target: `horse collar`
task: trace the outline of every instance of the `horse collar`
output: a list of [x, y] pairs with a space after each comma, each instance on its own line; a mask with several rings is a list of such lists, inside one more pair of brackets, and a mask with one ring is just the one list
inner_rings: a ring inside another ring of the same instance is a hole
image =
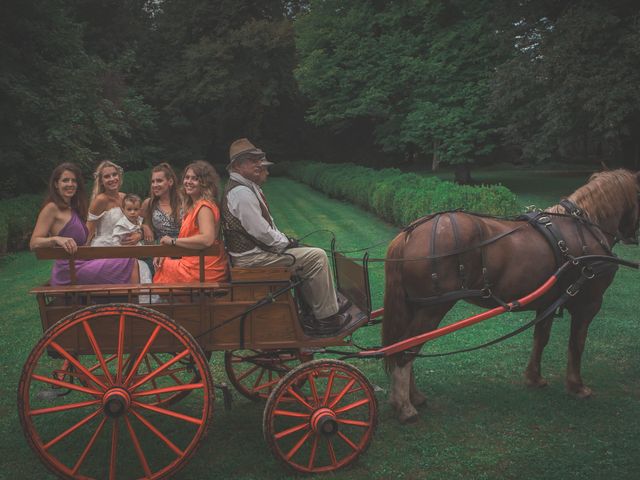
[[583, 217], [584, 215], [584, 211], [578, 207], [575, 203], [565, 198], [560, 201], [560, 205], [564, 208], [567, 213], [573, 216], [579, 217]]

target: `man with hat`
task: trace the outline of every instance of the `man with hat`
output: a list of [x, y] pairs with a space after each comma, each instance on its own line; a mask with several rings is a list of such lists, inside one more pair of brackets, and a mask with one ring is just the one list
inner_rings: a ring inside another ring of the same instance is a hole
[[326, 252], [319, 248], [298, 246], [297, 241], [289, 238], [277, 228], [269, 210], [268, 204], [260, 186], [266, 179], [265, 169], [274, 163], [268, 161], [264, 152], [254, 146], [247, 138], [241, 138], [231, 144], [229, 153], [230, 161], [227, 167], [230, 173], [230, 178], [226, 186], [222, 201], [222, 222], [226, 246], [235, 267], [282, 266], [292, 266], [304, 281], [301, 285], [302, 296], [315, 317], [309, 322], [302, 322], [307, 334], [322, 336], [333, 335], [350, 326], [351, 315], [345, 313], [351, 303], [344, 299], [338, 300], [333, 285]]

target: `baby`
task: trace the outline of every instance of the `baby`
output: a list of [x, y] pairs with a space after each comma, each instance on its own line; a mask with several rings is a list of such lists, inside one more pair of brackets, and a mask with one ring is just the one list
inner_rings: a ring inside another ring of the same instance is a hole
[[[139, 215], [141, 208], [141, 201], [140, 197], [134, 194], [128, 194], [123, 198], [122, 207], [124, 215], [116, 224], [113, 231], [114, 243], [121, 244], [123, 237], [133, 233], [137, 233], [142, 231], [141, 225], [142, 219]], [[142, 240], [137, 244], [142, 245]]]
[[[142, 232], [141, 224], [143, 219], [139, 215], [141, 208], [141, 198], [134, 194], [128, 194], [123, 198], [122, 209], [124, 216], [115, 224], [113, 232], [114, 244], [121, 244], [123, 237], [133, 233]], [[138, 260], [139, 274], [141, 284], [152, 283], [152, 277], [150, 267], [142, 260]], [[139, 303], [156, 303], [159, 301], [157, 295], [139, 295]], [[142, 239], [137, 245], [143, 245]]]

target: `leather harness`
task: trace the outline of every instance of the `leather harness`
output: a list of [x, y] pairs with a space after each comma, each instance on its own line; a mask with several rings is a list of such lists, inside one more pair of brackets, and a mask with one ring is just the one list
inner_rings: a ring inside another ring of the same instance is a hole
[[[514, 232], [520, 227], [486, 240], [482, 226], [478, 218], [483, 215], [471, 215], [480, 242], [472, 247], [461, 249], [459, 245], [459, 230], [454, 213], [460, 210], [456, 211], [440, 212], [418, 220], [404, 230], [409, 234], [419, 225], [433, 219], [434, 223], [432, 230], [429, 257], [432, 261], [432, 275], [434, 296], [426, 297], [407, 297], [408, 302], [421, 306], [428, 306], [457, 301], [462, 299], [477, 298], [492, 299], [496, 304], [512, 310], [505, 301], [493, 294], [486, 261], [485, 247]], [[552, 215], [573, 217], [582, 246], [582, 256], [589, 253], [585, 238], [585, 228], [604, 249], [608, 255], [615, 256], [603, 236], [593, 231], [592, 224], [586, 218], [583, 211], [567, 199], [563, 199], [560, 203], [568, 215], [532, 212], [517, 217], [515, 221], [524, 221], [530, 225], [546, 239], [552, 250], [557, 268], [573, 258], [569, 253], [568, 245], [561, 231], [552, 221]], [[480, 248], [483, 289], [466, 289], [467, 280], [461, 254]], [[448, 292], [441, 292], [438, 259], [455, 255], [457, 260], [460, 289]], [[454, 246], [453, 251], [446, 254], [438, 254], [436, 245], [438, 224], [445, 213], [449, 219], [453, 235]], [[585, 267], [595, 274], [601, 274], [616, 266], [608, 263], [604, 265], [590, 265]], [[584, 280], [572, 286], [571, 296], [576, 296]], [[560, 303], [566, 303], [566, 299]]]

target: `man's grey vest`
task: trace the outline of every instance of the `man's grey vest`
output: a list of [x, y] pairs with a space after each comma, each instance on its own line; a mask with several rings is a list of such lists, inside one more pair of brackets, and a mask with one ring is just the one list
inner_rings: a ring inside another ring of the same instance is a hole
[[[235, 188], [244, 185], [230, 178], [226, 185], [222, 201], [222, 224], [226, 247], [229, 252], [234, 253], [242, 253], [253, 249], [257, 247], [266, 251], [274, 251], [272, 247], [267, 246], [250, 235], [245, 229], [238, 218], [232, 215], [228, 207], [228, 193]], [[273, 227], [273, 223], [271, 217], [268, 211], [257, 196], [261, 210], [262, 217]]]

